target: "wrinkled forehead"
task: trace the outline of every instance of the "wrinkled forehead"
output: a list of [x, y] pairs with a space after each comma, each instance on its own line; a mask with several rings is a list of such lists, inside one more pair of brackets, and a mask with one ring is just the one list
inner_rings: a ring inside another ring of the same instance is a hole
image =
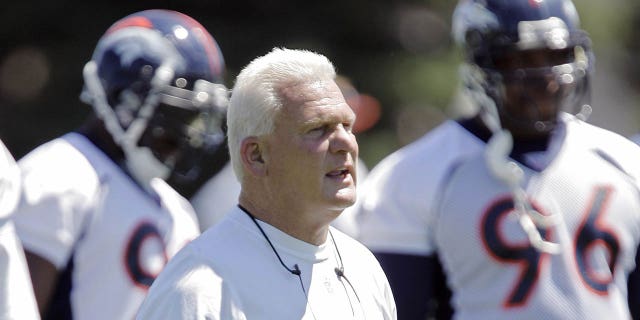
[[344, 100], [344, 98], [336, 83], [331, 78], [326, 80], [317, 80], [292, 83], [281, 88], [280, 89], [280, 93], [284, 101], [283, 102], [284, 105], [300, 106], [310, 102], [319, 102], [325, 99], [340, 99]]
[[339, 122], [347, 121], [351, 121], [355, 119], [355, 115], [352, 110], [346, 102], [342, 93], [335, 81], [329, 80], [309, 81], [288, 86], [281, 89], [281, 93], [283, 100], [281, 113], [285, 118], [298, 117], [305, 121], [310, 121], [311, 118], [340, 118]]

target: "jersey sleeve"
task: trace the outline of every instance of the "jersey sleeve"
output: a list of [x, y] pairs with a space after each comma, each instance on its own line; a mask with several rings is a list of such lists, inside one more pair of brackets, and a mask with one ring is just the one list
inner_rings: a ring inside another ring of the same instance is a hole
[[479, 140], [453, 121], [448, 121], [413, 143], [391, 154], [372, 169], [359, 192], [359, 199], [357, 204], [358, 239], [376, 253], [391, 253], [427, 256], [435, 253], [435, 226], [438, 218], [434, 216], [440, 185], [452, 166], [462, 157], [481, 149], [482, 145]]
[[430, 238], [431, 231], [428, 221], [429, 203], [428, 194], [423, 190], [417, 190], [410, 187], [408, 181], [400, 181], [397, 174], [399, 170], [393, 166], [386, 168], [384, 166], [376, 168], [369, 177], [359, 193], [360, 199], [355, 210], [357, 210], [357, 219], [359, 227], [358, 238], [374, 252], [392, 252], [423, 255], [432, 253], [433, 248]]
[[0, 225], [4, 223], [13, 211], [17, 203], [19, 196], [19, 191], [20, 179], [18, 167], [8, 150], [1, 141], [0, 144]]
[[72, 251], [74, 245], [80, 236], [87, 221], [87, 217], [93, 201], [97, 200], [98, 179], [90, 164], [69, 145], [53, 145], [38, 150], [19, 161], [22, 177], [21, 199], [13, 217], [17, 231], [25, 249], [34, 253], [48, 260], [59, 269], [64, 268]]
[[10, 221], [0, 225], [0, 247], [3, 253], [0, 257], [0, 284], [1, 282], [4, 290], [0, 290], [0, 318], [5, 319], [40, 319], [31, 281], [28, 269], [21, 244], [17, 237], [13, 224]]
[[632, 140], [626, 138], [616, 133], [584, 123], [580, 129], [582, 129], [581, 134], [588, 137], [585, 141], [588, 141], [589, 145], [587, 147], [594, 151], [605, 160], [625, 174], [632, 178], [636, 185], [640, 186], [640, 133]]

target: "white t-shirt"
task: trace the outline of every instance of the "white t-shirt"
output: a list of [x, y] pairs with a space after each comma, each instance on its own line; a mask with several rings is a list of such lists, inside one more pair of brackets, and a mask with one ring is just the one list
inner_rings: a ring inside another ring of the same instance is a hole
[[[396, 319], [395, 305], [387, 279], [374, 256], [362, 245], [336, 229], [330, 228], [335, 244], [330, 235], [324, 244], [316, 246], [294, 238], [265, 223], [258, 221], [288, 269], [294, 269], [296, 264], [301, 272], [300, 277], [285, 269], [259, 229], [247, 214], [236, 207], [225, 218], [186, 247], [174, 257], [153, 284], [147, 297], [136, 319], [359, 319]], [[343, 266], [345, 277], [338, 277], [335, 270]]]
[[[232, 210], [237, 205], [241, 187], [233, 171], [232, 165], [229, 161], [220, 171], [206, 182], [190, 200], [198, 217], [200, 226], [202, 231], [207, 229], [222, 219], [226, 213]], [[350, 207], [345, 210], [339, 217], [332, 222], [333, 226], [350, 236], [354, 237], [357, 231], [357, 225], [355, 221], [355, 214]], [[365, 163], [359, 158], [357, 164], [357, 180], [359, 185], [364, 181], [368, 173], [368, 169]]]
[[[153, 196], [144, 191], [103, 153], [82, 135], [71, 133], [37, 148], [19, 161], [23, 178], [22, 199], [15, 216], [16, 227], [25, 249], [51, 261], [60, 272], [70, 272], [70, 292], [62, 292], [67, 301], [57, 302], [69, 305], [74, 319], [133, 319], [155, 276], [160, 272], [167, 260], [187, 243], [199, 235], [199, 228], [192, 208], [189, 203], [162, 180], [156, 178], [151, 184], [155, 192]], [[62, 290], [65, 284], [59, 284], [58, 290]]]
[[22, 246], [16, 234], [11, 217], [19, 198], [20, 177], [18, 168], [13, 158], [2, 142], [0, 141], [0, 257], [0, 319], [20, 320], [25, 319], [40, 319], [31, 281]]

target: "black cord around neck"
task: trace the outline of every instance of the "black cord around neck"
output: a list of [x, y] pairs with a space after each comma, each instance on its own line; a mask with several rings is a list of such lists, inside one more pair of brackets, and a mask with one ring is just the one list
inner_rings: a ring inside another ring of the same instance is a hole
[[308, 296], [302, 279], [301, 272], [297, 264], [294, 264], [294, 268], [292, 269], [286, 266], [279, 254], [261, 226], [259, 224], [254, 216], [245, 208], [238, 204], [238, 207], [250, 217], [256, 226], [262, 234], [268, 243], [278, 259], [281, 265], [288, 271], [292, 274], [298, 277], [306, 302], [306, 306], [308, 306], [314, 319], [315, 320], [316, 318], [315, 314], [308, 300]]
[[[286, 266], [279, 254], [261, 226], [259, 224], [254, 216], [246, 209], [242, 206], [238, 204], [238, 207], [249, 216], [261, 233], [275, 254], [278, 260], [283, 267], [292, 274], [298, 277], [301, 285], [302, 290], [307, 300], [307, 304], [311, 311], [313, 318], [316, 319], [314, 312], [308, 302], [308, 295], [304, 286], [301, 275], [301, 271], [299, 268], [298, 264], [295, 264], [293, 269]], [[359, 304], [362, 305], [356, 290], [344, 273], [344, 266], [341, 255], [330, 229], [328, 232], [338, 257], [339, 262], [339, 266], [334, 269], [337, 276], [345, 280], [351, 288], [357, 299]], [[347, 296], [347, 297], [351, 306], [352, 312], [355, 315], [352, 302], [347, 291]], [[346, 286], [340, 280], [346, 292]]]
[[329, 234], [331, 238], [333, 244], [339, 260], [339, 267], [337, 267], [334, 269], [338, 277], [344, 277], [344, 267], [343, 263], [342, 258], [339, 251], [334, 238], [330, 230], [329, 229]]
[[[274, 246], [265, 232], [262, 228], [258, 223], [256, 218], [246, 209], [240, 205], [238, 205], [239, 208], [249, 216], [262, 234], [272, 249], [282, 266], [288, 271], [294, 275], [299, 276], [301, 275], [301, 272], [297, 264], [294, 265], [294, 269], [287, 267], [278, 253]], [[303, 289], [304, 291], [304, 286]]]
[[334, 238], [330, 230], [329, 229], [329, 234], [331, 238], [333, 244], [338, 257], [339, 262], [339, 266], [334, 269], [337, 276], [345, 280], [351, 288], [355, 295], [359, 303], [361, 303], [361, 302], [357, 293], [357, 292], [354, 287], [350, 281], [346, 276], [344, 273], [344, 266], [341, 255]]

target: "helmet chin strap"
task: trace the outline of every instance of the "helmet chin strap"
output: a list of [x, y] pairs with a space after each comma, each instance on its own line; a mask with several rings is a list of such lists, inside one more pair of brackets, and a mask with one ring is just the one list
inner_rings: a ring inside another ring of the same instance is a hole
[[133, 178], [148, 191], [151, 191], [150, 181], [154, 178], [159, 178], [164, 180], [169, 177], [172, 168], [170, 168], [155, 158], [152, 152], [149, 148], [145, 147], [132, 146], [130, 143], [122, 146], [124, 152], [126, 156], [125, 162], [128, 170]]
[[509, 156], [513, 148], [513, 139], [511, 133], [507, 130], [502, 128], [497, 107], [494, 100], [486, 94], [482, 84], [486, 77], [480, 69], [471, 65], [463, 65], [460, 70], [467, 92], [473, 100], [479, 104], [479, 115], [492, 134], [491, 138], [487, 143], [484, 156], [488, 167], [491, 173], [508, 187], [512, 195], [514, 206], [514, 213], [517, 217], [520, 225], [525, 232], [532, 246], [541, 252], [556, 254], [560, 253], [561, 248], [559, 244], [545, 240], [538, 231], [538, 227], [547, 228], [556, 224], [555, 215], [546, 216], [533, 209], [527, 200], [527, 196], [521, 185], [524, 179], [524, 172], [515, 161], [510, 160]]
[[121, 147], [125, 155], [125, 163], [130, 174], [138, 184], [148, 191], [152, 190], [150, 183], [153, 178], [165, 179], [169, 177], [172, 168], [159, 161], [148, 147], [137, 145], [158, 103], [159, 97], [156, 91], [170, 82], [173, 76], [173, 68], [167, 65], [163, 65], [158, 68], [151, 82], [152, 88], [139, 109], [137, 116], [126, 129], [122, 128], [114, 110], [108, 103], [104, 89], [97, 76], [97, 66], [94, 61], [90, 61], [84, 66], [83, 73], [86, 87], [88, 91], [83, 93], [83, 100], [90, 102], [99, 118], [103, 121], [107, 130], [112, 136], [116, 144]]
[[543, 238], [538, 230], [538, 227], [545, 229], [554, 225], [557, 223], [555, 215], [546, 216], [531, 207], [527, 199], [527, 195], [521, 186], [524, 178], [524, 171], [513, 161], [509, 160], [509, 155], [513, 146], [513, 140], [509, 131], [503, 129], [494, 133], [488, 143], [485, 152], [485, 159], [488, 167], [493, 175], [507, 185], [511, 192], [514, 205], [514, 212], [517, 216], [519, 223], [525, 232], [532, 246], [541, 252], [553, 254], [559, 254], [561, 249], [559, 244], [548, 241]]

